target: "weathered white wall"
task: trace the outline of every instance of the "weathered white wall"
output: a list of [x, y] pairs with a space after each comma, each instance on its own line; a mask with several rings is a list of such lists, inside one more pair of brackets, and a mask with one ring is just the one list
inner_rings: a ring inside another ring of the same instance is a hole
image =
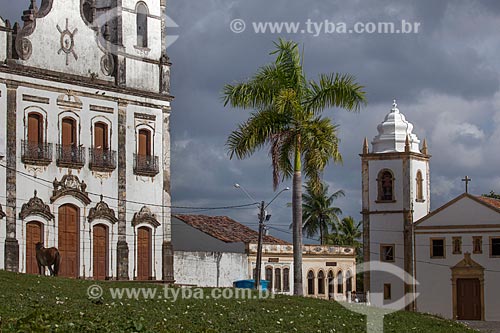
[[[47, 16], [36, 21], [36, 29], [27, 39], [31, 42], [32, 48], [32, 56], [27, 60], [21, 62], [28, 66], [72, 74], [80, 75], [89, 77], [91, 73], [97, 74], [100, 79], [113, 81], [113, 77], [107, 77], [100, 71], [101, 57], [105, 54], [98, 46], [96, 33], [83, 22], [80, 13], [80, 1], [72, 1], [54, 0], [52, 9]], [[72, 34], [75, 29], [79, 30], [74, 35], [74, 50], [79, 60], [75, 60], [73, 54], [69, 54], [69, 65], [66, 64], [66, 55], [63, 51], [59, 52], [61, 48], [61, 34], [57, 28], [58, 25], [63, 31], [66, 29], [66, 20], [68, 20], [68, 29]]]
[[[7, 32], [0, 30], [0, 62], [6, 61], [5, 60], [7, 56]], [[1, 17], [0, 18], [0, 27], [5, 27], [5, 23]]]
[[[25, 87], [21, 85], [18, 89], [17, 98], [18, 109], [17, 128], [18, 135], [17, 146], [18, 155], [17, 162], [17, 169], [44, 180], [60, 179], [70, 171], [66, 168], [59, 168], [56, 164], [56, 144], [60, 142], [59, 121], [63, 114], [71, 114], [79, 121], [79, 143], [86, 148], [92, 147], [92, 124], [97, 120], [104, 120], [111, 123], [111, 132], [110, 149], [118, 151], [118, 139], [117, 102], [112, 100], [113, 92], [106, 92], [106, 97], [81, 97], [84, 106], [79, 110], [58, 107], [56, 102], [61, 93], [50, 90]], [[117, 169], [110, 173], [97, 173], [90, 170], [88, 165], [89, 157], [86, 150], [86, 165], [80, 170], [71, 171], [86, 183], [92, 203], [87, 206], [75, 198], [69, 197], [62, 198], [51, 204], [52, 185], [29, 177], [17, 176], [17, 200], [18, 214], [23, 204], [32, 198], [35, 189], [46, 204], [50, 205], [52, 213], [57, 216], [55, 221], [46, 221], [42, 218], [35, 219], [45, 224], [45, 238], [46, 246], [57, 246], [58, 206], [67, 203], [73, 203], [81, 209], [80, 228], [80, 275], [86, 277], [92, 276], [92, 226], [87, 221], [88, 212], [100, 199], [99, 194], [115, 199], [105, 199], [106, 203], [117, 213], [118, 182]], [[127, 196], [127, 200], [141, 202], [141, 204], [127, 203], [127, 239], [129, 247], [129, 275], [132, 279], [136, 274], [136, 234], [131, 222], [134, 214], [140, 210], [144, 205], [148, 205], [156, 215], [159, 222], [165, 221], [171, 223], [168, 215], [164, 220], [161, 208], [162, 202], [162, 166], [160, 161], [160, 172], [155, 178], [135, 176], [133, 172], [133, 155], [136, 151], [135, 131], [137, 124], [134, 112], [157, 116], [154, 122], [154, 152], [156, 156], [170, 158], [169, 152], [163, 153], [162, 137], [163, 131], [162, 123], [163, 115], [161, 110], [130, 105], [127, 110]], [[45, 115], [47, 120], [46, 141], [53, 144], [53, 161], [48, 167], [34, 167], [21, 162], [21, 141], [26, 138], [25, 121], [28, 111], [36, 111]], [[156, 279], [161, 279], [161, 246], [163, 238], [163, 225], [153, 230], [153, 274]], [[117, 225], [110, 225], [109, 269], [112, 277], [116, 277], [116, 245], [118, 232]], [[17, 237], [19, 241], [20, 259], [20, 271], [25, 272], [25, 244], [24, 239], [26, 223], [34, 219], [29, 218], [25, 221], [17, 220]], [[2, 126], [5, 126], [5, 106], [6, 92], [3, 84], [0, 89], [2, 96], [0, 100], [0, 119]], [[49, 98], [49, 105], [24, 101], [23, 95]], [[112, 108], [114, 113], [90, 111], [90, 104]], [[89, 91], [73, 85], [55, 84], [62, 87], [66, 91]], [[0, 242], [2, 247], [5, 237], [5, 226], [0, 230]], [[5, 182], [0, 182], [0, 195], [5, 196]], [[0, 175], [5, 173], [5, 169], [0, 167]], [[0, 262], [2, 268], [4, 259], [1, 255]], [[5, 197], [0, 201], [5, 207]], [[170, 214], [167, 209], [164, 214]], [[4, 127], [1, 133], [5, 133]]]
[[[6, 88], [5, 84], [0, 84], [0, 155], [5, 155], [6, 149], [6, 115], [7, 111], [6, 98]], [[4, 213], [6, 210], [6, 185], [4, 180], [6, 179], [6, 170], [4, 167], [0, 167], [0, 203], [2, 206]], [[0, 257], [0, 269], [4, 269], [4, 259], [5, 259], [3, 254], [4, 250], [6, 234], [6, 223], [5, 218], [0, 220], [0, 250], [2, 254]], [[0, 159], [0, 163], [5, 166], [5, 158]]]
[[[469, 252], [473, 260], [485, 268], [484, 278], [485, 312], [485, 321], [500, 321], [500, 314], [498, 310], [500, 306], [500, 288], [498, 284], [500, 277], [500, 258], [490, 258], [490, 237], [500, 237], [500, 214], [469, 198], [464, 197], [452, 205], [427, 219], [418, 225], [416, 237], [417, 279], [419, 283], [418, 290], [420, 294], [417, 303], [419, 312], [438, 314], [447, 318], [452, 318], [453, 311], [451, 278], [452, 274], [451, 268], [464, 259], [464, 253]], [[446, 257], [441, 259], [430, 258], [430, 238], [445, 238], [446, 250]], [[482, 254], [473, 254], [473, 236], [483, 236]], [[462, 254], [453, 254], [453, 246], [452, 241], [453, 237], [462, 237]], [[456, 226], [452, 229], [431, 230], [421, 229], [430, 226]], [[474, 225], [491, 225], [491, 228], [474, 228]]]
[[[421, 234], [417, 235], [417, 279], [419, 283], [418, 290], [420, 295], [417, 301], [419, 311], [437, 314], [447, 318], [452, 318], [453, 311], [452, 304], [452, 286], [451, 281], [452, 273], [451, 268], [461, 261], [464, 257], [463, 253], [467, 252], [471, 253], [471, 258], [482, 266], [487, 269], [484, 276], [485, 280], [484, 286], [485, 304], [485, 320], [490, 321], [500, 321], [500, 314], [498, 310], [500, 307], [500, 289], [497, 285], [500, 278], [500, 258], [489, 258], [489, 237], [492, 236], [500, 237], [500, 229], [494, 233], [476, 232], [460, 233], [459, 230], [451, 231], [445, 235], [441, 234]], [[430, 259], [430, 237], [446, 237], [446, 258], [442, 259]], [[472, 236], [483, 236], [483, 254], [472, 254]], [[462, 254], [452, 254], [452, 238], [457, 236], [462, 237]]]
[[232, 287], [234, 281], [248, 278], [248, 262], [247, 255], [242, 253], [199, 252], [193, 252], [175, 251], [174, 258], [174, 276], [177, 284], [186, 285], [193, 285], [201, 287]]

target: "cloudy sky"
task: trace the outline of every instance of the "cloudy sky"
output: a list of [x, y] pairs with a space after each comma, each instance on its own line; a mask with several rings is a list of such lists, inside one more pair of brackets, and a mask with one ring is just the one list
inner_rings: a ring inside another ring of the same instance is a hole
[[[341, 110], [328, 110], [324, 113], [340, 126], [341, 150], [344, 160], [343, 165], [331, 165], [326, 169], [325, 178], [332, 190], [344, 189], [347, 196], [337, 202], [346, 215], [351, 215], [360, 221], [361, 193], [361, 176], [359, 155], [365, 135], [371, 140], [376, 134], [376, 128], [391, 107], [393, 97], [397, 98], [400, 110], [414, 126], [414, 131], [420, 139], [427, 138], [431, 155], [431, 185], [433, 210], [463, 192], [464, 186], [460, 179], [467, 175], [472, 178], [471, 193], [478, 194], [500, 190], [500, 76], [500, 41], [497, 36], [500, 29], [500, 2], [496, 0], [483, 1], [387, 0], [322, 0], [310, 1], [288, 0], [169, 0], [168, 15], [180, 26], [168, 32], [180, 38], [168, 49], [173, 65], [172, 89], [176, 99], [173, 105], [172, 130], [173, 137], [172, 174], [174, 204], [193, 206], [223, 206], [250, 202], [243, 193], [233, 188], [234, 183], [240, 183], [258, 200], [270, 200], [273, 196], [270, 161], [265, 151], [245, 161], [229, 160], [225, 147], [227, 135], [249, 115], [247, 111], [225, 109], [221, 103], [221, 91], [224, 84], [247, 79], [259, 67], [274, 60], [269, 55], [274, 41], [280, 36], [300, 42], [305, 48], [305, 69], [310, 79], [321, 73], [337, 72], [353, 74], [366, 89], [369, 104], [357, 115]], [[419, 34], [334, 34], [322, 33], [317, 36], [306, 33], [286, 34], [254, 33], [251, 22], [300, 22], [304, 25], [308, 19], [315, 22], [345, 22], [349, 28], [357, 22], [420, 22]], [[271, 207], [271, 234], [289, 240], [288, 226], [292, 215], [286, 205], [291, 199], [291, 193], [285, 192]], [[16, 21], [29, 1], [0, 0], [2, 16]], [[257, 218], [255, 209], [233, 209], [216, 212], [230, 216], [255, 228]], [[230, 24], [235, 18], [247, 22], [247, 31], [237, 34], [231, 31]]]

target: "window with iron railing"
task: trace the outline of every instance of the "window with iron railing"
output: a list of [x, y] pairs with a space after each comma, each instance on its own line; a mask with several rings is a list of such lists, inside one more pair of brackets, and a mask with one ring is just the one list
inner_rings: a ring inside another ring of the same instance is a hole
[[111, 171], [116, 169], [116, 151], [108, 149], [94, 148], [89, 148], [89, 168], [96, 171]]
[[134, 172], [136, 175], [149, 176], [156, 176], [159, 172], [159, 158], [156, 156], [142, 155], [138, 154], [134, 154]]
[[21, 156], [22, 162], [26, 164], [41, 165], [49, 165], [52, 161], [52, 143], [35, 142], [31, 142], [26, 140], [22, 140], [21, 147]]
[[83, 146], [67, 145], [57, 144], [57, 165], [60, 167], [76, 168], [78, 169], [83, 167], [85, 163], [85, 149]]

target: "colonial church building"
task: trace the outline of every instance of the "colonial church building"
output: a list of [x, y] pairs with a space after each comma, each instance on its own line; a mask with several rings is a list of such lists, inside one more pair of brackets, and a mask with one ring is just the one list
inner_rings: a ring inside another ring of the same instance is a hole
[[[407, 274], [406, 278], [397, 273], [372, 270], [364, 275], [366, 289], [370, 291], [372, 303], [377, 306], [401, 308], [397, 301], [407, 301], [407, 309], [430, 313], [453, 319], [500, 321], [500, 290], [497, 286], [500, 276], [500, 200], [465, 193], [434, 211], [430, 212], [430, 183], [429, 154], [426, 141], [421, 142], [413, 132], [413, 125], [407, 121], [394, 102], [393, 107], [378, 128], [378, 135], [373, 139], [371, 150], [366, 138], [361, 156], [362, 162], [362, 207], [364, 234], [364, 260], [393, 264]], [[414, 284], [411, 277], [415, 277], [418, 282]], [[418, 296], [413, 303], [414, 296]]]
[[170, 64], [166, 53], [165, 0], [42, 0], [40, 7], [32, 0], [29, 8], [23, 14], [21, 24], [0, 20], [0, 269], [37, 274], [34, 243], [41, 242], [47, 247], [57, 246], [62, 256], [60, 275], [73, 278], [162, 280], [173, 281], [173, 258], [170, 229], [170, 165]]

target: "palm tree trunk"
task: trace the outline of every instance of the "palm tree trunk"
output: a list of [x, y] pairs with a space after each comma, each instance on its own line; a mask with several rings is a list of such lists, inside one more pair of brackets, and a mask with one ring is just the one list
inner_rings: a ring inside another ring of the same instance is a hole
[[320, 226], [319, 224], [320, 232], [320, 245], [323, 245], [324, 243], [323, 228], [323, 222], [321, 218], [320, 220]]
[[292, 209], [293, 229], [293, 245], [294, 267], [294, 295], [301, 296], [303, 295], [302, 257], [302, 181], [301, 172], [300, 135], [297, 139], [297, 145], [295, 155], [295, 165], [293, 179]]

